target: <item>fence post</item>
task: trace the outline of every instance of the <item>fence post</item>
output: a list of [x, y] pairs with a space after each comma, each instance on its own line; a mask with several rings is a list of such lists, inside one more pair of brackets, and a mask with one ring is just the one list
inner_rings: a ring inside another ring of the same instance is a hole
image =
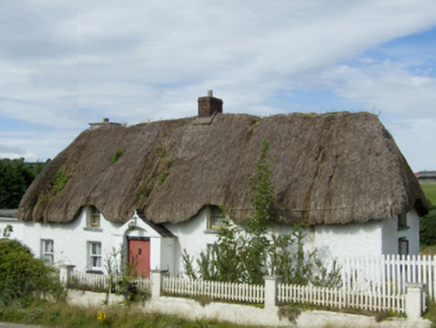
[[277, 296], [278, 284], [281, 282], [282, 278], [281, 276], [264, 276], [263, 278], [265, 282], [265, 298], [264, 305], [265, 303], [265, 308], [275, 308], [277, 304]]
[[59, 276], [60, 282], [66, 286], [68, 286], [69, 283], [71, 278], [71, 275], [74, 269], [75, 265], [60, 265], [60, 271]]
[[168, 271], [169, 270], [165, 270], [155, 269], [154, 270], [150, 270], [151, 274], [151, 295], [152, 299], [156, 299], [160, 297], [162, 289], [163, 277], [167, 275]]
[[421, 318], [424, 309], [425, 303], [425, 289], [426, 285], [421, 283], [417, 283], [408, 282], [406, 285], [405, 306], [406, 314], [409, 320], [416, 320]]

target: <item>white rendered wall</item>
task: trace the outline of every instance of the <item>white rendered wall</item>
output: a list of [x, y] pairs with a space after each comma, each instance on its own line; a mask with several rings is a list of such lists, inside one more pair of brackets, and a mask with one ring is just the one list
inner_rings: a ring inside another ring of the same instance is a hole
[[408, 229], [398, 230], [398, 223], [397, 218], [383, 220], [383, 254], [395, 255], [398, 254], [398, 239], [404, 237], [409, 241], [409, 255], [418, 255], [420, 251], [419, 228], [419, 217], [415, 209], [407, 213], [407, 223]]
[[[307, 235], [304, 241], [304, 248], [306, 252], [312, 252], [316, 249], [319, 258], [328, 265], [335, 259], [340, 261], [344, 256], [366, 256], [381, 255], [383, 250], [382, 239], [382, 221], [372, 221], [365, 223], [355, 223], [343, 225], [328, 225], [310, 226], [307, 230]], [[186, 249], [189, 255], [194, 258], [194, 265], [199, 257], [200, 252], [205, 251], [208, 244], [213, 244], [217, 239], [216, 234], [207, 233], [208, 212], [208, 208], [203, 208], [197, 216], [186, 222], [178, 224], [165, 224], [166, 228], [178, 237], [175, 241], [174, 257], [175, 269], [174, 271], [176, 275], [185, 273], [182, 259], [183, 249]], [[271, 233], [292, 233], [292, 227], [288, 225], [277, 224], [269, 229]]]
[[310, 243], [311, 247], [317, 249], [319, 258], [338, 259], [338, 260], [346, 256], [370, 256], [382, 254], [382, 225], [380, 221], [372, 221], [365, 223], [354, 223], [342, 225], [320, 225], [310, 228], [309, 236], [312, 239]]
[[[102, 246], [102, 271], [104, 271], [104, 262], [114, 249], [119, 250], [126, 241], [126, 235], [150, 237], [150, 269], [168, 269], [173, 276], [185, 273], [182, 259], [183, 249], [187, 250], [188, 254], [196, 260], [201, 252], [207, 250], [207, 244], [213, 244], [217, 239], [217, 235], [208, 230], [209, 208], [204, 206], [197, 216], [185, 222], [177, 224], [164, 224], [164, 226], [174, 234], [177, 238], [163, 238], [141, 220], [134, 221], [138, 224], [133, 230], [128, 229], [128, 223], [116, 223], [110, 222], [101, 217], [101, 229], [87, 229], [86, 214], [89, 208], [82, 212], [77, 219], [69, 223], [37, 223], [26, 221], [11, 222], [14, 229], [11, 237], [22, 241], [31, 248], [35, 255], [40, 256], [41, 248], [41, 239], [49, 239], [54, 240], [55, 264], [74, 264], [76, 271], [88, 271], [88, 253], [87, 242], [100, 242]], [[305, 243], [306, 252], [317, 249], [318, 257], [328, 263], [333, 259], [342, 259], [345, 255], [354, 256], [367, 256], [398, 253], [398, 238], [406, 236], [409, 241], [409, 254], [419, 254], [419, 218], [414, 210], [408, 214], [408, 223], [409, 229], [398, 231], [396, 219], [341, 225], [326, 225], [312, 226], [308, 228]], [[291, 233], [291, 227], [286, 225], [276, 225], [270, 230], [279, 233]], [[0, 220], [0, 226], [10, 224], [4, 220]]]
[[111, 253], [114, 247], [119, 249], [119, 245], [114, 244], [113, 234], [122, 223], [109, 222], [101, 216], [100, 223], [101, 225], [99, 229], [87, 230], [86, 211], [82, 211], [78, 218], [71, 222], [67, 223], [36, 223], [32, 221], [24, 221], [23, 235], [24, 234], [23, 242], [32, 249], [35, 255], [39, 257], [41, 254], [41, 239], [49, 239], [54, 241], [54, 260], [56, 265], [63, 264], [74, 264], [76, 271], [84, 271], [88, 270], [88, 251], [87, 242], [100, 242], [102, 246], [102, 266], [101, 270], [104, 271], [105, 260]]
[[162, 247], [161, 248], [161, 263], [159, 268], [163, 270], [169, 270], [170, 275], [175, 276], [174, 250], [177, 239], [175, 238], [161, 238]]
[[203, 207], [196, 217], [184, 222], [176, 224], [165, 224], [165, 227], [175, 235], [178, 239], [174, 239], [174, 275], [184, 274], [184, 267], [182, 259], [183, 249], [186, 249], [190, 256], [198, 259], [201, 252], [206, 250], [208, 244], [213, 244], [217, 239], [217, 235], [208, 231], [208, 223], [209, 211], [208, 207]]

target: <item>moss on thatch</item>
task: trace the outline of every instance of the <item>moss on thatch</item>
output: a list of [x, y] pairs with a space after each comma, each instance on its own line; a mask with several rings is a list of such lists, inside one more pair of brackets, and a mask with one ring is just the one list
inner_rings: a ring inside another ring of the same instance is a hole
[[[20, 205], [18, 217], [24, 220], [67, 222], [74, 219], [83, 205], [95, 205], [110, 221], [127, 221], [136, 208], [143, 209], [146, 217], [156, 223], [167, 222], [176, 223], [191, 219], [204, 205], [213, 204], [226, 208], [237, 220], [246, 217], [251, 213], [251, 194], [246, 181], [247, 174], [254, 171], [253, 162], [259, 158], [263, 140], [270, 142], [269, 155], [274, 157], [272, 182], [275, 188], [275, 202], [272, 206], [277, 220], [290, 223], [306, 219], [309, 224], [329, 224], [367, 221], [393, 217], [414, 207], [422, 214], [427, 211], [426, 199], [415, 177], [391, 136], [375, 115], [363, 112], [359, 113], [340, 112], [319, 115], [291, 114], [261, 118], [243, 114], [218, 114], [211, 125], [193, 125], [194, 118], [155, 122], [128, 127], [111, 127], [84, 131], [44, 169], [27, 191]], [[68, 182], [56, 197], [40, 202], [41, 195], [50, 195], [53, 180], [61, 167], [68, 168]], [[111, 156], [119, 150], [123, 150], [116, 162]]]

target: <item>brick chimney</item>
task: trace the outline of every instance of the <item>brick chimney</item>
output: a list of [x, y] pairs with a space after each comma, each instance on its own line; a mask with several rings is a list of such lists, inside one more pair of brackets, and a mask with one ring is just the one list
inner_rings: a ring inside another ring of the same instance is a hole
[[217, 98], [213, 97], [213, 92], [212, 90], [208, 90], [208, 95], [204, 97], [199, 97], [198, 100], [198, 117], [201, 118], [206, 118], [214, 116], [214, 114], [218, 113], [222, 113], [223, 102], [222, 99]]

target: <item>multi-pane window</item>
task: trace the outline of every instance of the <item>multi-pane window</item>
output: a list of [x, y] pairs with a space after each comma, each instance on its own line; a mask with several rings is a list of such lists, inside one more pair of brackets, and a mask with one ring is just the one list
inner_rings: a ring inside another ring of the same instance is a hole
[[92, 270], [101, 269], [102, 267], [102, 254], [101, 243], [99, 242], [88, 242], [89, 262], [89, 269]]
[[96, 228], [100, 227], [100, 212], [95, 206], [91, 206], [91, 214], [89, 224], [90, 227]]
[[212, 230], [216, 230], [221, 229], [224, 225], [224, 214], [222, 210], [217, 206], [211, 205], [210, 208], [210, 212], [208, 228]]
[[55, 263], [54, 262], [54, 244], [53, 240], [43, 240], [45, 239], [41, 240], [41, 258], [47, 262], [51, 264]]

